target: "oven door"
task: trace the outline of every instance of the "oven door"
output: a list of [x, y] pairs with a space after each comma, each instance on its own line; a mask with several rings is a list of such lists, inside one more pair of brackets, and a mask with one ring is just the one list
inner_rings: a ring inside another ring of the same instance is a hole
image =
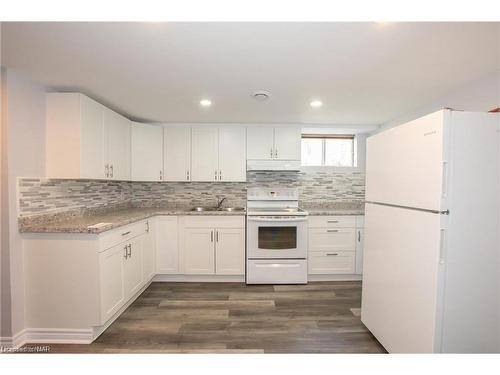
[[251, 259], [302, 259], [307, 258], [307, 216], [247, 216], [247, 256]]

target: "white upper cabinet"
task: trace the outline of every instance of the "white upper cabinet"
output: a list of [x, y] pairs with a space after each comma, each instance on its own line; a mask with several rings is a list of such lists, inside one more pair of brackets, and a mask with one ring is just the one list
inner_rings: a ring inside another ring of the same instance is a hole
[[104, 107], [100, 104], [83, 95], [80, 95], [81, 115], [81, 125], [80, 134], [81, 140], [80, 159], [80, 177], [85, 178], [106, 178], [104, 165], [105, 167], [106, 156], [105, 151], [106, 145], [104, 144], [105, 138], [105, 131], [103, 121], [103, 113]]
[[262, 127], [247, 127], [247, 159], [252, 159], [263, 160], [272, 159], [274, 154], [274, 128], [271, 126]]
[[47, 112], [46, 125], [47, 129], [46, 148], [46, 170], [48, 178], [77, 178], [130, 180], [130, 121], [124, 117], [116, 113], [80, 93], [49, 93], [46, 97]]
[[197, 126], [192, 128], [192, 161], [191, 165], [192, 181], [246, 181], [246, 160], [245, 156], [246, 140], [246, 135], [245, 128], [241, 127], [228, 127]]
[[247, 159], [254, 160], [300, 160], [301, 154], [301, 128], [297, 127], [275, 127], [268, 126], [264, 127], [248, 127], [247, 132]]
[[300, 160], [301, 156], [301, 128], [293, 127], [275, 127], [274, 130], [274, 158], [278, 160]]
[[192, 127], [192, 161], [191, 165], [192, 181], [218, 181], [219, 176], [218, 165], [218, 128], [207, 126]]
[[105, 179], [105, 165], [106, 161], [105, 148], [105, 132], [103, 124], [103, 106], [87, 97], [78, 93], [48, 93], [46, 97], [46, 174], [48, 178], [84, 178]]
[[163, 131], [164, 137], [164, 146], [163, 150], [164, 160], [164, 181], [190, 181], [191, 179], [190, 171], [191, 159], [191, 128], [188, 126], [166, 126]]
[[105, 131], [107, 132], [106, 136], [107, 152], [107, 166], [109, 169], [109, 173], [108, 178], [116, 180], [130, 180], [130, 132], [131, 122], [124, 117], [106, 108], [105, 107], [103, 119]]
[[163, 127], [138, 123], [132, 123], [131, 130], [131, 179], [134, 181], [163, 181]]
[[242, 127], [219, 127], [219, 181], [231, 181], [233, 182], [246, 181], [246, 129]]

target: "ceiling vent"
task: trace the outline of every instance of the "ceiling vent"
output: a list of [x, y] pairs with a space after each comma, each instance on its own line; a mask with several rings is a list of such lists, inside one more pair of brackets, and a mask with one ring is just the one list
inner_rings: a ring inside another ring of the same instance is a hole
[[272, 94], [268, 91], [263, 91], [263, 90], [261, 91], [257, 91], [252, 94], [253, 98], [258, 101], [263, 101], [268, 100], [271, 95]]

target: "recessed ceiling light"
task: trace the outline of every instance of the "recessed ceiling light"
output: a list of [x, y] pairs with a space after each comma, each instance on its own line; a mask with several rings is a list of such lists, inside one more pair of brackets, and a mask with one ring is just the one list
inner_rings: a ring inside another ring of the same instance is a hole
[[310, 106], [314, 108], [318, 108], [322, 106], [323, 104], [323, 102], [319, 100], [314, 100], [310, 102]]
[[204, 99], [200, 100], [199, 104], [203, 107], [210, 107], [212, 104], [211, 100], [207, 99]]

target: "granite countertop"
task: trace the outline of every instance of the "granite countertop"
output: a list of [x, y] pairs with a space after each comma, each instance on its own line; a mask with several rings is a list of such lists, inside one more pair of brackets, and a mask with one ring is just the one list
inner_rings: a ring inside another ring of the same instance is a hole
[[310, 216], [316, 216], [357, 215], [364, 215], [364, 202], [336, 202], [322, 203], [318, 202], [316, 203], [303, 203], [300, 207], [308, 212]]
[[[97, 234], [158, 215], [211, 215], [242, 216], [247, 215], [245, 211], [234, 212], [220, 211], [208, 211], [200, 212], [192, 211], [188, 208], [177, 207], [175, 208], [128, 208], [104, 212], [97, 214], [83, 214], [73, 213], [70, 215], [54, 215], [50, 216], [48, 215], [31, 218], [23, 218], [19, 219], [19, 231], [22, 233], [78, 233]], [[105, 223], [105, 225], [92, 228], [88, 228], [100, 223]]]
[[306, 210], [309, 214], [309, 216], [336, 216], [347, 215], [345, 216], [354, 215], [364, 215], [364, 209], [338, 209], [330, 208], [332, 209], [324, 208], [311, 208]]

